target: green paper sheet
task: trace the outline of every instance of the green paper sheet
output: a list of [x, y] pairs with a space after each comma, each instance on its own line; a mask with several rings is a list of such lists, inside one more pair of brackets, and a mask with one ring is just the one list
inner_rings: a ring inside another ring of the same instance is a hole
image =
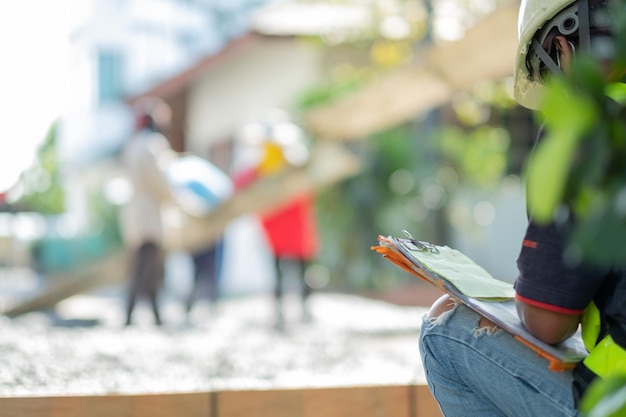
[[507, 282], [496, 279], [492, 276], [488, 272], [462, 253], [447, 246], [435, 246], [439, 253], [414, 249], [405, 244], [410, 253], [423, 268], [448, 281], [456, 287], [462, 294], [473, 298], [492, 301], [503, 301], [515, 297], [515, 291], [512, 284]]

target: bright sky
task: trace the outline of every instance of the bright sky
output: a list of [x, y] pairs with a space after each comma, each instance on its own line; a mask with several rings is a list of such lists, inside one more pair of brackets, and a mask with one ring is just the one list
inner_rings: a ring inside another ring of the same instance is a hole
[[31, 164], [36, 151], [51, 123], [61, 112], [65, 104], [65, 91], [67, 91], [68, 55], [67, 31], [69, 26], [69, 0], [21, 0], [0, 2], [0, 93], [0, 193], [13, 185], [21, 172]]

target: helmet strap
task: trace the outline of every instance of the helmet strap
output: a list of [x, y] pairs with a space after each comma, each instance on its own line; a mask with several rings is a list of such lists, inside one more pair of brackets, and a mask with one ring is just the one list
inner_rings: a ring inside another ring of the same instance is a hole
[[578, 8], [577, 6], [579, 25], [578, 31], [579, 37], [579, 45], [582, 51], [586, 52], [590, 51], [590, 25], [589, 4], [589, 0], [577, 0]]
[[531, 44], [534, 50], [537, 55], [550, 71], [556, 74], [562, 75], [563, 74], [558, 64], [554, 62], [551, 56], [544, 50], [543, 46], [539, 43], [537, 39], [533, 38], [532, 42]]
[[[591, 50], [590, 27], [590, 19], [589, 0], [576, 0], [577, 5], [578, 27], [579, 49], [587, 52]], [[531, 42], [531, 47], [549, 71], [556, 75], [563, 75], [559, 62], [555, 62], [554, 60], [547, 52], [535, 37]]]

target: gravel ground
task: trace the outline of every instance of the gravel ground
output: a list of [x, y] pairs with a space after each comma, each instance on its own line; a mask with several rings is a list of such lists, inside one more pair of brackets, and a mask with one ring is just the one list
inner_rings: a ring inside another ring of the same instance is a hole
[[[179, 302], [165, 303], [163, 315], [166, 324], [159, 328], [154, 326], [146, 304], [138, 304], [135, 316], [137, 324], [124, 328], [120, 297], [74, 296], [57, 307], [57, 318], [64, 319], [65, 326], [54, 325], [49, 315], [35, 313], [12, 319], [0, 316], [0, 396], [13, 396], [175, 392], [229, 389], [255, 389], [420, 383], [424, 380], [418, 352], [417, 339], [422, 316], [427, 309], [420, 307], [404, 307], [355, 296], [319, 293], [311, 297], [312, 323], [300, 323], [298, 299], [285, 299], [287, 328], [282, 333], [273, 328], [273, 303], [271, 297], [262, 295], [223, 300], [213, 309], [202, 303], [197, 304], [190, 318], [186, 320]], [[93, 326], [67, 326], [72, 323], [87, 323], [97, 321]]]

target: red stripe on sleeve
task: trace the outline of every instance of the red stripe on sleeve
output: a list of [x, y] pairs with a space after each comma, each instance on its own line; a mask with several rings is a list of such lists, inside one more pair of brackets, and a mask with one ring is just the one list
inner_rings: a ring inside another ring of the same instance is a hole
[[533, 241], [526, 239], [524, 240], [523, 241], [523, 246], [526, 247], [534, 249], [538, 248], [537, 247], [537, 242], [535, 241]]
[[580, 310], [576, 309], [571, 309], [558, 306], [538, 301], [523, 297], [516, 293], [516, 299], [526, 304], [546, 310], [562, 314], [569, 315], [581, 315], [584, 311], [584, 309]]

